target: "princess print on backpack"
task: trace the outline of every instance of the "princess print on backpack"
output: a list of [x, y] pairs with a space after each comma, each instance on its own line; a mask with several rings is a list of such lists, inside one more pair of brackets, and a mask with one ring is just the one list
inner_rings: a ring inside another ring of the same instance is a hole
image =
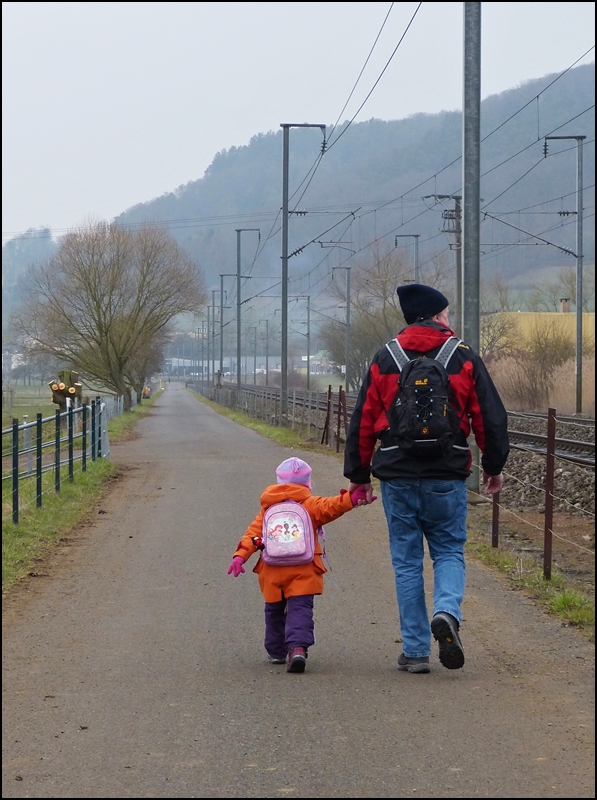
[[269, 507], [264, 514], [262, 537], [263, 550], [262, 557], [266, 563], [291, 566], [311, 562], [315, 554], [315, 543], [317, 536], [310, 516], [303, 505], [293, 500], [289, 500]]
[[260, 498], [261, 509], [247, 529], [237, 547], [227, 573], [236, 577], [245, 572], [244, 564], [256, 551], [261, 555], [253, 570], [258, 576], [260, 586], [265, 602], [265, 631], [264, 644], [270, 664], [285, 664], [289, 673], [304, 673], [309, 648], [315, 644], [313, 611], [315, 595], [323, 594], [323, 577], [327, 570], [323, 560], [323, 526], [338, 518], [357, 505], [368, 504], [365, 489], [358, 487], [351, 492], [342, 489], [337, 496], [327, 497], [313, 495], [311, 485], [311, 467], [300, 458], [292, 457], [282, 462], [276, 470], [276, 483], [266, 487]]

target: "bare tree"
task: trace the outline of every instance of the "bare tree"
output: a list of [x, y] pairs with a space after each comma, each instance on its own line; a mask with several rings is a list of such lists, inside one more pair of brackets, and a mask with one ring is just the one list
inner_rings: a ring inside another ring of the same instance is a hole
[[[557, 280], [533, 285], [529, 301], [529, 310], [538, 312], [545, 311], [551, 312], [559, 311], [560, 300], [567, 297], [574, 304], [576, 300], [576, 284], [577, 278], [576, 267], [570, 266], [561, 269], [557, 275]], [[582, 304], [584, 313], [594, 309], [595, 299], [595, 274], [594, 265], [583, 270], [583, 287]]]
[[482, 280], [481, 285], [480, 302], [481, 310], [485, 312], [516, 311], [522, 306], [522, 298], [520, 292], [514, 292], [508, 284], [502, 277], [501, 273], [495, 273], [488, 282]]
[[[373, 354], [403, 328], [405, 323], [400, 307], [396, 289], [402, 283], [412, 282], [412, 267], [404, 263], [395, 249], [384, 253], [375, 251], [370, 262], [362, 262], [351, 269], [351, 291], [350, 362], [348, 391], [359, 388]], [[320, 329], [320, 337], [333, 360], [340, 364], [345, 362], [346, 325], [345, 320], [329, 318]], [[439, 258], [429, 264], [421, 280], [442, 290], [446, 283], [447, 268]], [[345, 284], [336, 273], [332, 287], [339, 299], [346, 303], [346, 291]]]
[[147, 376], [141, 374], [155, 359], [156, 352], [163, 346], [165, 334], [171, 321], [181, 313], [198, 312], [207, 299], [203, 275], [198, 267], [163, 229], [151, 226], [132, 231], [105, 223], [94, 223], [64, 236], [56, 255], [48, 262], [32, 267], [28, 274], [28, 294], [22, 308], [15, 312], [11, 324], [33, 352], [49, 355], [125, 398], [125, 409], [130, 408], [131, 391], [142, 384]]
[[520, 336], [519, 349], [513, 355], [500, 359], [493, 365], [492, 374], [508, 406], [521, 411], [540, 410], [545, 408], [552, 387], [554, 371], [564, 364], [571, 361], [574, 355], [574, 338], [554, 319], [544, 319], [538, 318], [526, 334]]
[[[583, 282], [582, 303], [584, 312], [595, 311], [595, 272], [594, 265], [583, 269]], [[560, 298], [564, 297], [569, 298], [574, 302], [576, 301], [576, 288], [577, 276], [576, 267], [572, 266], [561, 269], [558, 275]]]
[[128, 383], [136, 392], [138, 400], [141, 400], [144, 386], [147, 382], [149, 376], [161, 371], [163, 363], [165, 349], [171, 340], [171, 333], [167, 328], [162, 331], [157, 333], [145, 349], [139, 349], [134, 358], [132, 358], [125, 372]]
[[496, 358], [514, 353], [518, 349], [520, 336], [516, 318], [507, 313], [495, 313], [482, 315], [480, 319], [480, 356], [488, 363]]

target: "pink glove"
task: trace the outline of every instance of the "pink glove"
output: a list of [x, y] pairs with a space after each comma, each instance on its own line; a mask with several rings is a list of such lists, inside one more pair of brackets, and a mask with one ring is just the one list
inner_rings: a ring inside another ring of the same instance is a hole
[[[370, 504], [367, 501], [367, 490], [365, 485], [361, 485], [349, 493], [353, 504], [353, 507], [357, 505], [359, 500], [365, 501], [366, 504]], [[378, 496], [372, 496], [370, 503], [376, 500]]]
[[234, 577], [238, 577], [241, 573], [245, 573], [244, 565], [244, 561], [240, 556], [235, 556], [232, 561], [227, 571], [227, 575], [233, 573]]

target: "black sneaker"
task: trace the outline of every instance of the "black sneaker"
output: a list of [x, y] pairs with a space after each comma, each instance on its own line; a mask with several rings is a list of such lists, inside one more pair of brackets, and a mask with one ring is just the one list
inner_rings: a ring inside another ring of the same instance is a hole
[[398, 670], [407, 671], [413, 673], [430, 673], [429, 657], [422, 657], [414, 658], [406, 657], [402, 652], [398, 659]]
[[302, 647], [295, 647], [290, 649], [287, 658], [287, 672], [292, 673], [303, 673], [305, 670], [307, 653], [306, 655], [306, 649]]
[[439, 612], [433, 616], [431, 623], [431, 630], [434, 637], [439, 642], [439, 659], [443, 666], [448, 669], [458, 669], [462, 667], [465, 661], [463, 647], [458, 632], [458, 623], [452, 615], [444, 612]]

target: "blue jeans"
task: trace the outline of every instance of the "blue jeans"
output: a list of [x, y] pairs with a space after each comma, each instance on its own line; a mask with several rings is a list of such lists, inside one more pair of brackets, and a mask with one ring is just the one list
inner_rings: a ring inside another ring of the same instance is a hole
[[466, 540], [467, 486], [463, 480], [418, 479], [381, 480], [381, 493], [389, 531], [389, 545], [394, 572], [404, 656], [415, 658], [429, 656], [431, 651], [431, 632], [426, 603], [423, 572], [424, 546], [423, 536], [426, 540], [434, 568], [433, 613], [447, 612], [461, 622], [461, 605], [464, 595], [465, 575], [464, 545]]

